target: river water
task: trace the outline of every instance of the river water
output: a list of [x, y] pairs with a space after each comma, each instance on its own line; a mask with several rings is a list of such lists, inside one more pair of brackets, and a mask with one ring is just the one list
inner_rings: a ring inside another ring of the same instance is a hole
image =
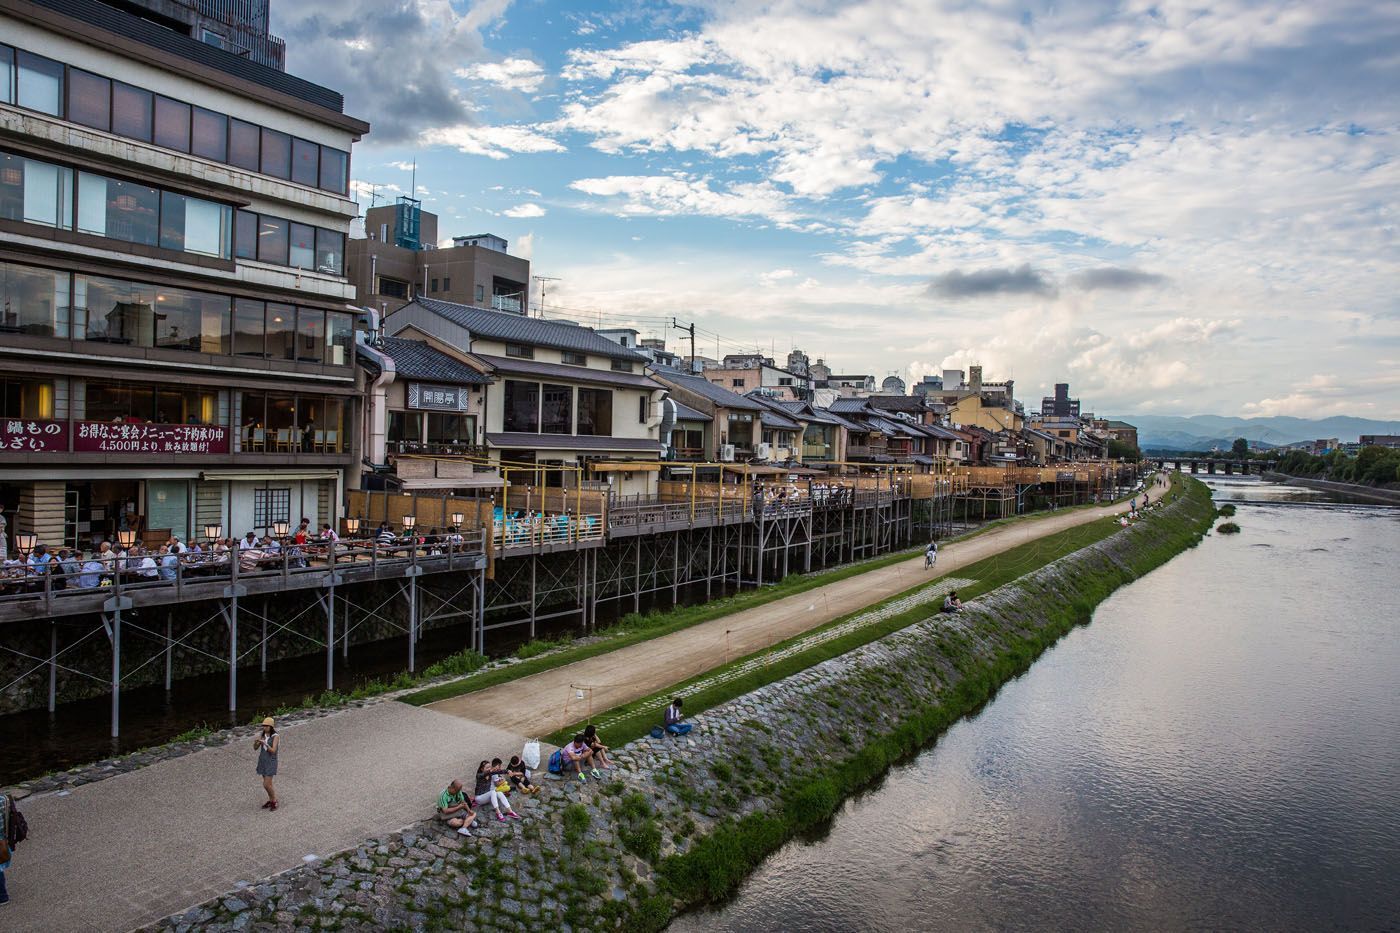
[[1107, 599], [1088, 626], [1074, 630], [986, 706], [868, 792], [847, 802], [817, 837], [793, 841], [766, 861], [725, 909], [681, 917], [674, 930], [1242, 930], [1397, 929], [1400, 917], [1400, 508], [1346, 504], [1320, 493], [1245, 479], [1214, 478], [1215, 498], [1237, 503], [1241, 535], [1217, 535]]

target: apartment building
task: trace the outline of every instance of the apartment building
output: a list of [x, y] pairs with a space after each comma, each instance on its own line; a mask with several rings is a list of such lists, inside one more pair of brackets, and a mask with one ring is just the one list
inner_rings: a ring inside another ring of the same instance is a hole
[[[34, 533], [43, 543], [86, 546], [124, 532], [141, 536], [262, 533], [281, 521], [333, 521], [339, 513], [346, 472], [357, 459], [352, 442], [356, 398], [353, 293], [344, 271], [346, 233], [357, 208], [347, 197], [351, 147], [369, 128], [343, 112], [341, 94], [152, 20], [182, 4], [151, 0], [0, 0], [0, 339], [5, 409], [0, 424], [0, 502], [11, 532]], [[266, 35], [266, 20], [240, 23], [244, 33]], [[224, 11], [237, 20], [239, 3]]]

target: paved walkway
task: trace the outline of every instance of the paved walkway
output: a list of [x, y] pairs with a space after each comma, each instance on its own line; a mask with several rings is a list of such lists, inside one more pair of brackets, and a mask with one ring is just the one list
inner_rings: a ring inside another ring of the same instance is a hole
[[524, 735], [542, 736], [603, 711], [639, 699], [728, 662], [770, 646], [913, 587], [1029, 541], [1129, 510], [1125, 503], [1028, 518], [940, 548], [935, 570], [925, 570], [923, 555], [618, 650], [483, 690], [431, 704], [431, 708]]
[[77, 788], [69, 795], [32, 798], [21, 804], [31, 829], [30, 839], [19, 847], [7, 876], [12, 902], [0, 910], [0, 929], [7, 931], [126, 931], [301, 863], [305, 855], [333, 853], [429, 816], [433, 798], [454, 775], [469, 780], [480, 758], [519, 753], [523, 738], [462, 719], [398, 703], [380, 703], [289, 726], [283, 733], [278, 791], [281, 805], [275, 814], [260, 810], [264, 796], [251, 740], [199, 752]]
[[1110, 505], [1024, 521], [942, 548], [935, 572], [924, 571], [921, 556], [624, 649], [421, 709], [387, 701], [290, 726], [284, 731], [278, 812], [265, 812], [251, 741], [210, 749], [77, 788], [69, 794], [32, 798], [22, 805], [32, 830], [7, 873], [12, 901], [0, 914], [0, 929], [7, 931], [126, 931], [300, 864], [305, 855], [325, 855], [401, 828], [428, 815], [433, 797], [452, 776], [469, 777], [480, 758], [517, 753], [526, 736], [540, 736], [591, 713], [628, 702], [1019, 544], [1126, 509]]

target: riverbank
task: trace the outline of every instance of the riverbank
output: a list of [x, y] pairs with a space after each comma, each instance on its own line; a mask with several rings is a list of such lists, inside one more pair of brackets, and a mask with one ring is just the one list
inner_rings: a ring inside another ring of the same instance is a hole
[[[344, 928], [527, 928], [564, 923], [573, 928], [658, 929], [679, 910], [724, 896], [762, 857], [792, 835], [826, 818], [838, 803], [978, 705], [1090, 612], [1109, 592], [1195, 543], [1214, 515], [1205, 486], [1183, 477], [1186, 494], [1133, 526], [1022, 577], [975, 602], [961, 616], [932, 615], [888, 636], [716, 707], [695, 720], [696, 732], [682, 740], [641, 739], [617, 751], [618, 769], [601, 782], [550, 782], [546, 794], [526, 801], [524, 823], [487, 826], [481, 840], [446, 836], [427, 823], [369, 841], [352, 851], [288, 872], [160, 923], [166, 929], [233, 925], [251, 929], [335, 925]], [[813, 761], [809, 735], [837, 737], [836, 757]]]
[[1303, 477], [1268, 471], [1260, 474], [1265, 481], [1276, 483], [1284, 483], [1357, 498], [1366, 501], [1384, 504], [1400, 505], [1400, 490], [1347, 483], [1343, 483], [1308, 477]]

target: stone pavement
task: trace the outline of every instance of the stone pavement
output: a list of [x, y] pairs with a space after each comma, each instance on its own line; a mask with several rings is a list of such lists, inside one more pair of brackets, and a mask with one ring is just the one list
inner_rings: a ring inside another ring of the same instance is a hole
[[736, 658], [751, 654], [865, 607], [1019, 545], [1074, 527], [1128, 511], [1127, 503], [1046, 514], [1013, 523], [941, 547], [934, 570], [925, 570], [922, 555], [595, 657], [433, 704], [431, 708], [525, 735], [541, 736], [692, 678]]
[[430, 814], [433, 797], [454, 775], [468, 781], [480, 759], [519, 753], [522, 737], [460, 718], [386, 701], [287, 727], [283, 734], [278, 791], [281, 805], [275, 814], [258, 809], [266, 798], [254, 770], [257, 756], [248, 740], [199, 752], [85, 786], [64, 795], [32, 797], [22, 804], [32, 835], [19, 849], [7, 875], [12, 900], [0, 916], [0, 930], [22, 931], [128, 930], [302, 863], [305, 855], [323, 856], [358, 844], [365, 838], [410, 824]]

